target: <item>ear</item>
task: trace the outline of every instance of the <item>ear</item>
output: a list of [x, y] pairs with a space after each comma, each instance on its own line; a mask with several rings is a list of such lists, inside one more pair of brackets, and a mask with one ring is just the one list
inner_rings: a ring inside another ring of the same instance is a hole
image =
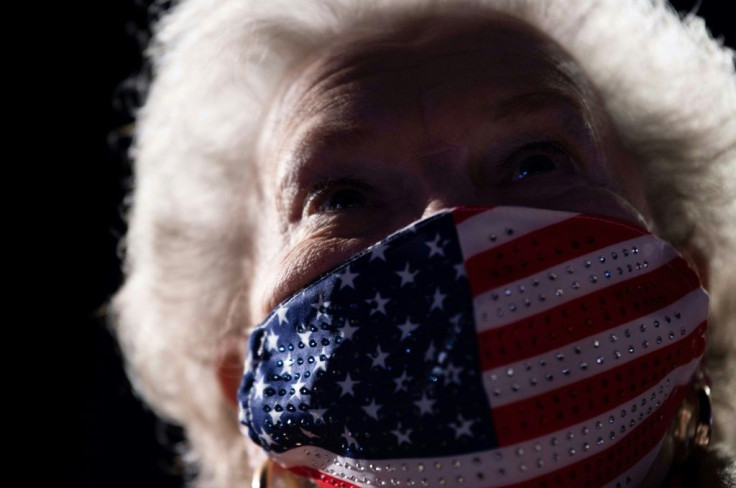
[[236, 344], [238, 341], [232, 340], [225, 340], [220, 349], [216, 366], [216, 374], [219, 387], [222, 394], [229, 404], [236, 410], [238, 409], [237, 394], [243, 375], [243, 367], [244, 355]]

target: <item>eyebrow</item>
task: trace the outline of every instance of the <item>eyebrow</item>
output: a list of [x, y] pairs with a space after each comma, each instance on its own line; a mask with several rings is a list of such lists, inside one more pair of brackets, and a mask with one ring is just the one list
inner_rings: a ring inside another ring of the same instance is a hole
[[544, 109], [562, 106], [572, 108], [574, 112], [587, 117], [588, 111], [579, 98], [570, 96], [569, 94], [556, 90], [549, 89], [518, 94], [504, 99], [492, 105], [492, 114], [490, 114], [494, 120], [502, 120], [515, 117], [519, 115], [528, 115], [534, 112], [538, 112]]
[[[596, 147], [599, 146], [589, 111], [581, 99], [560, 90], [550, 88], [514, 94], [493, 103], [485, 105], [482, 109], [487, 115], [489, 121], [493, 123], [502, 123], [506, 120], [527, 116], [547, 111], [558, 113], [563, 121], [559, 124], [571, 129], [572, 134], [578, 137], [583, 136], [591, 139]], [[331, 122], [315, 128], [304, 135], [299, 143], [300, 161], [298, 165], [292, 167], [286, 176], [279, 179], [279, 186], [283, 187], [299, 178], [302, 171], [312, 161], [321, 159], [320, 155], [327, 147], [331, 151], [357, 150], [368, 141], [381, 135], [381, 130], [363, 124], [359, 120], [356, 122]]]
[[[589, 109], [582, 103], [579, 97], [574, 97], [561, 91], [552, 89], [547, 89], [515, 94], [489, 105], [484, 108], [484, 112], [488, 115], [488, 120], [494, 122], [501, 122], [521, 116], [527, 116], [547, 110], [551, 110], [561, 113], [568, 119], [572, 116], [590, 132], [588, 125], [593, 123], [590, 119]], [[316, 143], [322, 147], [347, 148], [354, 147], [366, 140], [377, 135], [375, 129], [365, 127], [359, 122], [351, 124], [346, 122], [329, 124], [318, 127], [304, 136], [300, 145], [312, 145]]]
[[597, 151], [600, 151], [601, 143], [597, 128], [597, 122], [592, 109], [586, 102], [582, 93], [570, 93], [557, 89], [549, 88], [541, 90], [531, 91], [513, 95], [493, 104], [488, 108], [489, 118], [495, 122], [501, 122], [521, 116], [527, 116], [547, 111], [557, 114], [560, 118], [560, 124], [571, 131], [571, 134], [577, 138], [583, 137], [590, 140]]

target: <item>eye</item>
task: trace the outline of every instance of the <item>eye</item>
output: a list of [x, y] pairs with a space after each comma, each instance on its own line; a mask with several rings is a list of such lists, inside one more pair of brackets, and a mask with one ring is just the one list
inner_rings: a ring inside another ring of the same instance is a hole
[[511, 171], [510, 180], [517, 181], [527, 179], [542, 174], [552, 172], [558, 169], [569, 169], [575, 166], [570, 155], [563, 149], [556, 144], [551, 142], [539, 142], [526, 146], [512, 156], [510, 161], [511, 167]]
[[339, 180], [320, 184], [313, 188], [308, 198], [307, 211], [309, 214], [316, 213], [322, 213], [337, 212], [352, 209], [368, 207], [369, 201], [367, 194], [369, 190], [365, 184], [350, 180]]
[[359, 190], [355, 188], [341, 188], [330, 194], [326, 201], [320, 206], [324, 210], [342, 210], [352, 208], [364, 207], [367, 203], [367, 200], [364, 194]]

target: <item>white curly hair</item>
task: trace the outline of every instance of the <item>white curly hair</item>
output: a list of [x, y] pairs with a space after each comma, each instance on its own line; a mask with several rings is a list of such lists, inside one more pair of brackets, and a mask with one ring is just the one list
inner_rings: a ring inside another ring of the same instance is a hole
[[127, 241], [126, 282], [112, 302], [113, 322], [135, 387], [159, 414], [185, 426], [190, 443], [190, 459], [199, 466], [198, 486], [244, 487], [251, 470], [234, 409], [222, 394], [214, 375], [224, 343], [239, 341], [244, 351], [249, 326], [238, 313], [247, 308], [252, 233], [257, 231], [260, 195], [256, 175], [255, 148], [261, 123], [277, 85], [289, 68], [344, 33], [388, 29], [400, 21], [461, 11], [506, 13], [536, 27], [558, 43], [575, 59], [599, 92], [619, 137], [642, 169], [655, 232], [698, 259], [712, 297], [712, 315], [707, 360], [713, 377], [718, 426], [717, 439], [730, 446], [736, 445], [734, 400], [727, 395], [736, 392], [735, 340], [736, 290], [736, 81], [733, 52], [711, 37], [701, 19], [693, 15], [681, 18], [664, 0], [310, 0], [185, 0], [160, 22], [151, 51], [155, 76], [149, 96], [138, 117], [134, 149], [135, 187]]

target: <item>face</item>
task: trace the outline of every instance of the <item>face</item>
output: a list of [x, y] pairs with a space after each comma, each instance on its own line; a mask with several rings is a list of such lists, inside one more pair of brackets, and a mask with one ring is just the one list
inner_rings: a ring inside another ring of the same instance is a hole
[[635, 165], [618, 146], [596, 94], [572, 60], [548, 38], [520, 22], [501, 16], [490, 18], [429, 19], [404, 25], [390, 33], [342, 39], [304, 62], [288, 76], [273, 103], [261, 137], [258, 159], [263, 199], [256, 248], [251, 314], [252, 324], [258, 323], [276, 305], [324, 272], [396, 230], [439, 209], [461, 205], [511, 205], [601, 214], [637, 222], [647, 213]]

